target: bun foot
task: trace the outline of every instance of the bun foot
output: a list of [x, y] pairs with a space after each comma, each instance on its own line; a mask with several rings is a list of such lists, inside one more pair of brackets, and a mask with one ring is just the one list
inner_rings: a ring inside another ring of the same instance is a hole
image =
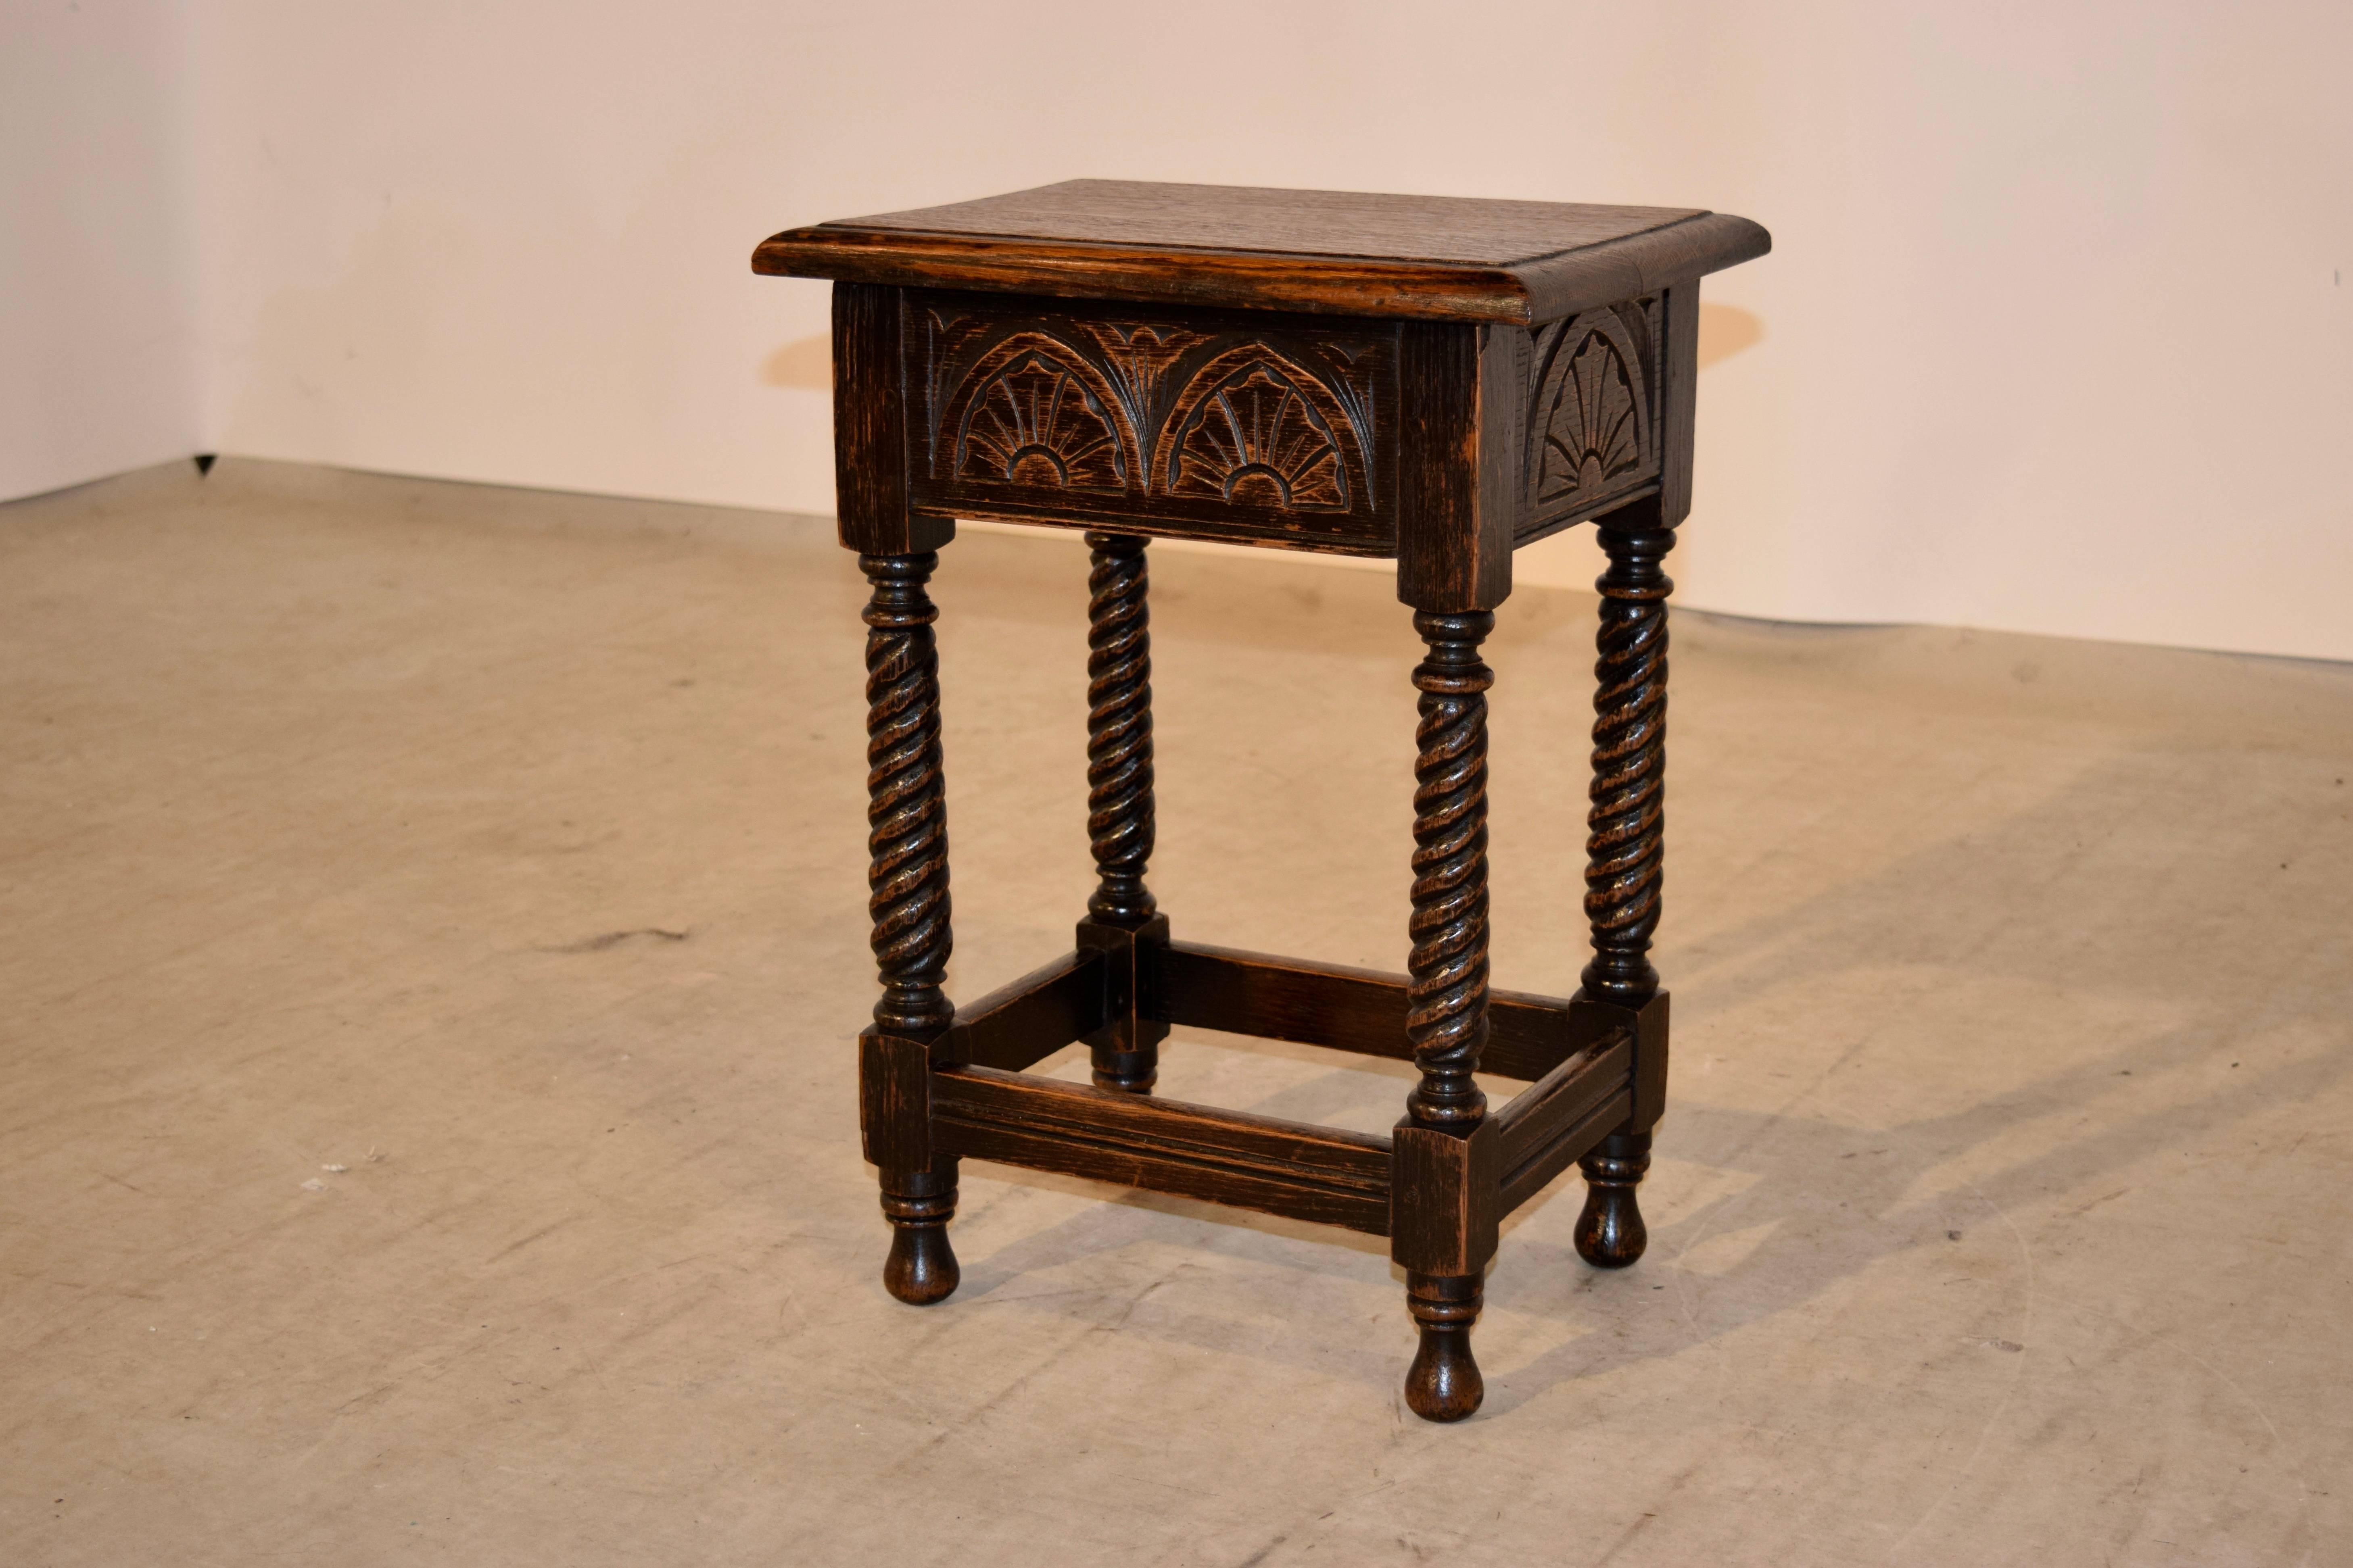
[[1471, 1328], [1480, 1314], [1483, 1289], [1479, 1277], [1441, 1277], [1409, 1274], [1409, 1310], [1419, 1328], [1419, 1346], [1407, 1375], [1404, 1393], [1409, 1407], [1422, 1419], [1441, 1423], [1460, 1421], [1472, 1415], [1483, 1401], [1483, 1381], [1470, 1346]]
[[[906, 1304], [929, 1305], [948, 1298], [960, 1284], [960, 1268], [945, 1229], [955, 1209], [956, 1193], [953, 1181], [944, 1184], [944, 1191], [916, 1193], [884, 1192], [881, 1205], [892, 1227], [892, 1240], [883, 1270], [883, 1283], [892, 1296]], [[942, 1186], [936, 1178], [914, 1178], [926, 1185]]]
[[1579, 1162], [1588, 1184], [1587, 1198], [1575, 1227], [1574, 1239], [1579, 1256], [1596, 1268], [1619, 1268], [1631, 1265], [1642, 1256], [1647, 1244], [1647, 1230], [1637, 1203], [1636, 1189], [1650, 1163], [1650, 1134], [1614, 1134]]

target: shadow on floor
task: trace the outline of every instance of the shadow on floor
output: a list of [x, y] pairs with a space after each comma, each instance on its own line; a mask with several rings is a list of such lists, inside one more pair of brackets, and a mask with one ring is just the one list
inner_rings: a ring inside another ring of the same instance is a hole
[[[1715, 1193], [1653, 1227], [1646, 1270], [1673, 1305], [1599, 1299], [1572, 1249], [1526, 1223], [1548, 1206], [1579, 1201], [1573, 1173], [1512, 1217], [1489, 1287], [1489, 1309], [1556, 1321], [1575, 1336], [1518, 1365], [1490, 1365], [1489, 1413], [1504, 1412], [1557, 1385], [1684, 1351], [1818, 1299], [1834, 1284], [1917, 1249], [2004, 1250], [2022, 1268], [2029, 1243], [2010, 1216], [2061, 1195], [2131, 1184], [2124, 1173], [2156, 1152], [2248, 1144], [2237, 1129], [2270, 1108], [2314, 1099], [2353, 1069], [2347, 996], [2296, 983], [2297, 955], [2175, 890], [2244, 882], [2251, 897], [2296, 898], [2302, 883], [2274, 856], [2302, 807], [2272, 773], [2280, 760], [2245, 752], [2147, 751], [2109, 755], [2028, 811], [1933, 845], [1781, 913], [1714, 934], [1676, 990], [1683, 1090], [1661, 1130], [1660, 1154], [1715, 1172]], [[1080, 1258], [1155, 1241], [1360, 1281], [1382, 1241], [1147, 1194], [1128, 1194], [968, 1263], [962, 1301], [1015, 1303], [1280, 1361], [1320, 1365], [1383, 1387], [1396, 1381], [1404, 1335], [1358, 1335], [1351, 1351], [1329, 1322], [1303, 1311], [1239, 1344], [1233, 1321], [1137, 1314], [1135, 1308], [1185, 1263], [1118, 1302], [1098, 1290], [1033, 1290], [1023, 1283]], [[1707, 1104], [1687, 1068], [1695, 1046], [1734, 1050], [1744, 1021], [1792, 994], [1836, 997], [1820, 1026], [1838, 1039], [1795, 1077], [1780, 1110]], [[1843, 1073], [1916, 1078], [1933, 1061], [1988, 1090], [1959, 1109], [1881, 1124], [1808, 1108]], [[1372, 1096], [1400, 1100], [1405, 1073], [1338, 1070], [1248, 1109], [1323, 1121]], [[1695, 1247], [1733, 1229], [1763, 1239], [1724, 1268], [1703, 1277], [1679, 1268]], [[1109, 1188], [990, 1166], [989, 1175], [1065, 1192], [1111, 1193]], [[2095, 1040], [2063, 998], [2118, 1001]], [[2253, 1046], [2299, 1025], [2324, 1044], [2317, 1052]], [[2213, 801], [2274, 801], [2217, 816]], [[2077, 1214], [2125, 1194], [2094, 1194]], [[2021, 1072], [2021, 1056], [2056, 1065]], [[1267, 1245], [1277, 1237], [1334, 1248]]]

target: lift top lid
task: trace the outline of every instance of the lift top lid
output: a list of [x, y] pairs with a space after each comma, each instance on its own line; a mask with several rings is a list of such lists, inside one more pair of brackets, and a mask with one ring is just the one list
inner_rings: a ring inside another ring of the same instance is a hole
[[860, 282], [1378, 317], [1503, 321], [1531, 325], [1595, 305], [1639, 296], [1765, 254], [1770, 236], [1753, 221], [1697, 210], [1092, 180], [1078, 180], [979, 200], [791, 229], [764, 241], [754, 253], [754, 272]]

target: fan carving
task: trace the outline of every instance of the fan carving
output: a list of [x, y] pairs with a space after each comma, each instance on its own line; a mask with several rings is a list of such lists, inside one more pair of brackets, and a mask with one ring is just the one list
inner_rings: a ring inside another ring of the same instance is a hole
[[958, 478], [993, 479], [1039, 487], [1077, 489], [1124, 489], [1127, 479], [1126, 459], [1119, 436], [1097, 396], [1069, 367], [1041, 350], [1027, 349], [1018, 353], [969, 400], [958, 435], [955, 472]]
[[1235, 370], [1194, 405], [1171, 449], [1167, 469], [1167, 489], [1176, 496], [1212, 497], [1236, 504], [1289, 510], [1347, 510], [1350, 504], [1347, 468], [1330, 425], [1290, 376], [1266, 361], [1254, 359]]
[[1536, 419], [1541, 434], [1535, 459], [1534, 501], [1539, 508], [1566, 500], [1583, 500], [1644, 468], [1650, 437], [1638, 359], [1613, 317], [1603, 316], [1572, 322], [1555, 347], [1539, 388]]
[[1394, 459], [1398, 330], [1355, 323], [1345, 331], [1271, 316], [1182, 312], [1145, 317], [1082, 301], [1050, 310], [1041, 301], [911, 293], [902, 321], [921, 345], [908, 390], [921, 392], [921, 416], [908, 434], [918, 477], [910, 501], [944, 514], [1103, 525], [1121, 521], [1255, 538], [1316, 537], [1341, 548], [1372, 547], [1394, 533], [1381, 475]]

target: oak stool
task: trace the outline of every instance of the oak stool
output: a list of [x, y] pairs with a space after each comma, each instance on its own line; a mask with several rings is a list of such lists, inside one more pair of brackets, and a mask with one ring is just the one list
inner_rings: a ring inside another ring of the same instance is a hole
[[[883, 1280], [902, 1302], [941, 1301], [960, 1279], [947, 1234], [965, 1157], [1061, 1172], [1389, 1237], [1420, 1337], [1404, 1394], [1426, 1419], [1462, 1419], [1483, 1396], [1469, 1341], [1502, 1217], [1578, 1162], [1589, 1189], [1574, 1235], [1583, 1258], [1604, 1268], [1634, 1263], [1647, 1240], [1635, 1197], [1665, 1099], [1669, 1000], [1646, 953], [1659, 920], [1668, 579], [1660, 565], [1689, 509], [1699, 279], [1770, 247], [1756, 223], [1693, 210], [1078, 181], [983, 200], [792, 229], [756, 247], [755, 272], [831, 279], [839, 531], [871, 584], [867, 642], [871, 934], [883, 994], [860, 1040], [861, 1131], [893, 1234]], [[1398, 976], [1176, 941], [1144, 879], [1155, 836], [1145, 553], [1155, 534], [1391, 559], [1421, 640], [1409, 973]], [[931, 574], [959, 516], [1084, 530], [1091, 550], [1088, 829], [1099, 878], [1071, 953], [961, 1009], [942, 990], [952, 940]], [[1510, 587], [1514, 549], [1589, 520], [1604, 549], [1586, 896], [1594, 953], [1570, 999], [1490, 990], [1483, 641]], [[1421, 1076], [1389, 1138], [1153, 1098], [1158, 1047], [1173, 1024], [1412, 1059]], [[1091, 1046], [1093, 1088], [1024, 1072], [1076, 1040]], [[1531, 1085], [1491, 1114], [1474, 1070]]]

